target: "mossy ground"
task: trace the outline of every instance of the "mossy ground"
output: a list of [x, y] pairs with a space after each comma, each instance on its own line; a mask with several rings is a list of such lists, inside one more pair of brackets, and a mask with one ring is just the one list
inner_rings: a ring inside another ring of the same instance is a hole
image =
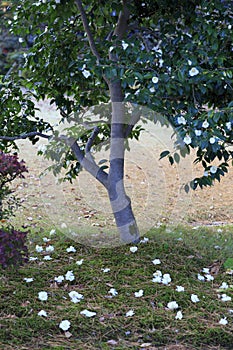
[[[232, 257], [233, 239], [233, 227], [215, 228], [210, 229], [185, 227], [167, 228], [163, 226], [148, 233], [149, 242], [139, 244], [137, 253], [130, 252], [129, 245], [111, 248], [93, 248], [76, 243], [57, 231], [49, 243], [43, 243], [43, 237], [49, 237], [49, 232], [31, 232], [29, 236], [30, 256], [38, 256], [38, 260], [30, 262], [17, 270], [11, 269], [1, 270], [0, 285], [0, 349], [12, 350], [21, 349], [68, 349], [183, 349], [233, 349], [233, 314], [229, 310], [233, 309], [232, 301], [224, 302], [217, 295], [225, 293], [233, 298], [233, 287], [221, 293], [218, 289], [222, 282], [227, 282], [229, 286], [233, 284], [232, 275], [227, 274], [223, 264], [226, 259]], [[201, 270], [214, 264], [219, 266], [212, 282], [202, 282], [197, 279], [197, 273], [204, 274]], [[152, 282], [153, 274], [157, 269], [170, 274], [172, 279], [170, 286]], [[43, 260], [44, 253], [35, 253], [36, 243], [45, 246], [51, 244], [56, 249], [51, 253], [52, 261]], [[72, 269], [76, 279], [72, 282], [67, 281], [59, 285], [54, 282], [54, 277], [63, 274]], [[171, 301], [176, 301], [183, 314], [183, 319], [175, 320], [176, 312], [168, 309], [166, 304]], [[72, 289], [84, 295], [84, 299], [77, 304], [71, 303], [68, 293]], [[59, 329], [59, 322], [66, 319], [72, 323], [69, 331], [72, 335], [67, 338], [65, 332]], [[86, 318], [79, 313], [85, 309], [97, 312], [94, 318]], [[37, 298], [40, 291], [48, 291], [48, 301], [42, 302]], [[201, 302], [193, 303], [190, 299], [191, 294], [197, 294]], [[67, 253], [65, 249], [71, 245], [75, 246], [76, 253]], [[118, 296], [112, 297], [108, 292], [111, 287], [118, 291]], [[143, 297], [136, 298], [133, 293], [141, 289], [144, 291]], [[45, 318], [37, 315], [42, 308], [49, 316]], [[219, 320], [226, 317], [228, 321], [228, 325], [220, 325]], [[161, 265], [155, 265], [151, 262], [156, 258], [161, 259]], [[33, 277], [34, 281], [30, 283], [23, 281], [24, 277]], [[131, 317], [124, 316], [131, 308], [135, 314]], [[178, 284], [185, 288], [184, 292], [175, 291]], [[83, 264], [78, 266], [75, 261], [84, 259]], [[102, 268], [110, 268], [110, 272], [104, 273]]]

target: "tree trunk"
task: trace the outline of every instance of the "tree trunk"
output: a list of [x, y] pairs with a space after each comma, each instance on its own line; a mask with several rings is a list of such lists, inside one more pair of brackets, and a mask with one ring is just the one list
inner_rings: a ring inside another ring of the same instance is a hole
[[115, 221], [122, 241], [127, 243], [134, 242], [138, 242], [140, 238], [138, 227], [132, 210], [130, 198], [126, 194], [124, 186], [124, 166], [125, 148], [124, 123], [125, 117], [123, 99], [120, 81], [110, 82], [109, 86], [111, 98], [112, 108], [111, 133], [110, 160], [110, 164], [108, 178], [108, 193]]

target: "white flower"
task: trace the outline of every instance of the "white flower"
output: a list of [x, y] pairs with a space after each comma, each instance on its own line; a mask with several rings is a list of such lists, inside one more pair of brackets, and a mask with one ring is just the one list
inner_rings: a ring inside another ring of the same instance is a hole
[[76, 252], [76, 249], [72, 246], [69, 247], [65, 250], [69, 253], [72, 252]]
[[46, 255], [46, 257], [45, 255], [43, 259], [46, 260], [51, 260], [53, 259], [49, 256], [51, 255]]
[[186, 125], [186, 119], [182, 116], [178, 117], [177, 120], [178, 124], [181, 124]]
[[54, 280], [58, 283], [62, 283], [64, 280], [64, 276], [63, 275], [59, 275], [59, 276], [54, 278]]
[[232, 126], [231, 128], [231, 122], [227, 122], [226, 125], [227, 129], [230, 130], [231, 130]]
[[102, 268], [101, 271], [102, 269], [103, 273], [106, 273], [110, 271], [110, 268]]
[[57, 4], [60, 4], [60, 0], [55, 0], [56, 5]]
[[38, 293], [38, 296], [39, 300], [44, 301], [46, 301], [48, 298], [48, 293], [44, 291], [42, 291]]
[[176, 289], [177, 292], [183, 292], [184, 291], [184, 287], [182, 286], [177, 286]]
[[34, 279], [32, 278], [24, 278], [24, 281], [28, 283], [33, 282]]
[[178, 311], [175, 317], [175, 319], [180, 320], [183, 318], [183, 315], [181, 311]]
[[203, 129], [204, 128], [208, 128], [209, 127], [209, 123], [206, 119], [202, 124]]
[[217, 172], [218, 168], [215, 166], [211, 166], [210, 171], [213, 175], [214, 174]]
[[51, 239], [49, 239], [46, 237], [44, 237], [43, 240], [45, 243], [51, 241]]
[[125, 316], [127, 317], [131, 317], [135, 314], [133, 310], [128, 310], [130, 311], [126, 312]]
[[91, 77], [91, 74], [88, 70], [84, 69], [82, 72], [83, 76], [87, 79], [90, 75]]
[[200, 301], [197, 295], [196, 294], [192, 294], [191, 297], [191, 301], [194, 303], [196, 303]]
[[198, 280], [203, 281], [205, 281], [205, 277], [201, 275], [198, 273], [198, 277], [197, 275]]
[[122, 41], [122, 46], [124, 51], [125, 50], [128, 48], [129, 44], [127, 43], [124, 42], [126, 41]]
[[71, 324], [70, 321], [66, 320], [64, 320], [60, 322], [59, 327], [60, 328], [64, 331], [67, 331], [70, 327]]
[[183, 140], [185, 144], [189, 145], [192, 141], [191, 137], [188, 135], [186, 135]]
[[117, 293], [116, 289], [112, 288], [107, 292], [113, 295], [111, 296], [117, 296], [118, 295], [118, 291]]
[[46, 252], [53, 252], [54, 251], [54, 247], [51, 245], [50, 245], [46, 247]]
[[82, 311], [81, 310], [80, 314], [85, 316], [88, 317], [94, 317], [96, 314], [96, 312], [92, 312], [86, 309]]
[[73, 273], [73, 271], [67, 271], [67, 273], [65, 275], [65, 279], [71, 281], [72, 281], [76, 278], [75, 277]]
[[222, 301], [226, 302], [227, 301], [231, 301], [231, 297], [226, 295], [227, 294], [222, 294], [221, 299]]
[[166, 285], [170, 283], [171, 281], [171, 279], [170, 274], [164, 274], [161, 282], [163, 282], [161, 283]]
[[56, 230], [54, 229], [52, 229], [49, 234], [51, 235], [49, 236], [51, 236], [55, 234], [56, 234]]
[[162, 279], [162, 272], [159, 270], [157, 270], [154, 274], [153, 272], [153, 275], [154, 279], [153, 277], [152, 282], [159, 283], [161, 283]]
[[161, 264], [161, 263], [160, 259], [155, 259], [151, 262], [155, 265]]
[[201, 136], [202, 132], [203, 131], [197, 129], [194, 131], [196, 136]]
[[140, 239], [140, 243], [147, 243], [149, 240], [149, 238], [145, 237], [141, 240]]
[[177, 309], [179, 307], [176, 301], [172, 301], [167, 304], [167, 308], [171, 309], [172, 310]]
[[70, 297], [72, 302], [75, 303], [77, 303], [81, 301], [81, 299], [85, 298], [83, 296], [83, 295], [75, 291], [71, 291], [69, 294]]
[[198, 75], [199, 74], [199, 70], [197, 68], [193, 67], [189, 70], [189, 76], [193, 77], [194, 76]]
[[230, 30], [232, 29], [232, 25], [230, 23], [228, 26], [229, 31]]
[[43, 247], [38, 245], [36, 245], [35, 250], [39, 253], [43, 251]]
[[214, 144], [216, 141], [215, 137], [211, 137], [209, 140], [210, 144]]
[[192, 61], [190, 60], [188, 60], [188, 65], [191, 66], [192, 65]]
[[203, 272], [208, 274], [210, 270], [209, 268], [203, 268], [202, 271]]
[[227, 318], [225, 317], [221, 319], [220, 318], [219, 324], [224, 325], [228, 324]]
[[76, 264], [80, 266], [81, 265], [83, 264], [84, 259], [79, 259], [81, 260], [76, 261]]
[[47, 312], [43, 310], [42, 310], [38, 312], [38, 316], [42, 316], [47, 317]]
[[203, 176], [208, 177], [209, 175], [208, 171], [204, 171]]
[[139, 291], [134, 293], [135, 297], [140, 298], [138, 297], [142, 297], [144, 292], [141, 288]]
[[218, 288], [223, 289], [228, 289], [229, 286], [228, 285], [226, 282], [222, 282], [221, 286]]
[[153, 83], [156, 84], [157, 84], [159, 80], [158, 77], [153, 77], [152, 80]]
[[214, 279], [214, 277], [210, 274], [205, 274], [205, 277], [207, 281], [213, 281]]
[[61, 226], [62, 230], [64, 228], [68, 228], [67, 227], [66, 223], [62, 223]]
[[155, 91], [155, 88], [153, 87], [152, 87], [148, 90], [152, 93], [156, 92]]
[[36, 257], [29, 257], [29, 261], [34, 261], [39, 259]]
[[130, 251], [133, 253], [137, 252], [138, 248], [135, 246], [131, 247], [130, 246]]

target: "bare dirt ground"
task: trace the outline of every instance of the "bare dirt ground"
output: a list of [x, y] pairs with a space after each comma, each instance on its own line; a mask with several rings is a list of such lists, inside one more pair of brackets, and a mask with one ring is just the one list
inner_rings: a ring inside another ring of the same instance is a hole
[[[203, 170], [199, 167], [193, 166], [194, 155], [187, 157], [178, 165], [170, 166], [168, 159], [158, 160], [160, 152], [171, 146], [171, 131], [160, 127], [149, 124], [143, 133], [140, 142], [134, 140], [131, 146], [131, 151], [126, 153], [125, 183], [127, 192], [131, 197], [136, 216], [140, 227], [145, 231], [160, 223], [168, 223], [175, 224], [180, 223], [196, 225], [217, 225], [233, 223], [233, 198], [232, 194], [233, 182], [233, 169], [224, 177], [220, 184], [216, 183], [213, 187], [201, 190], [191, 191], [188, 195], [184, 191], [183, 186], [196, 176], [201, 175]], [[19, 181], [16, 186], [17, 194], [21, 197], [22, 206], [13, 221], [26, 226], [51, 226], [70, 221], [78, 221], [80, 227], [114, 227], [113, 220], [106, 195], [104, 189], [84, 171], [73, 184], [66, 183], [61, 186], [56, 186], [54, 176], [50, 174], [40, 179], [39, 176], [48, 164], [43, 158], [37, 156], [38, 143], [34, 147], [28, 141], [19, 141], [20, 148], [19, 157], [25, 160], [29, 170], [25, 179]], [[39, 105], [43, 117], [50, 121], [56, 120], [58, 114], [54, 109], [43, 103]], [[107, 154], [103, 151], [100, 155], [96, 155], [97, 159], [107, 158]]]

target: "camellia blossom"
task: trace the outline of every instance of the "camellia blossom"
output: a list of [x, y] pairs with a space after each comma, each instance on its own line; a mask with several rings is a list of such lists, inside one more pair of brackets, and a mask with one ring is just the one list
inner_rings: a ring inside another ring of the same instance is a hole
[[159, 80], [158, 77], [153, 77], [152, 80], [153, 83], [156, 84], [157, 84]]
[[227, 301], [231, 301], [231, 297], [226, 295], [227, 294], [222, 294], [221, 296], [221, 300], [225, 302]]
[[216, 173], [218, 169], [217, 166], [211, 166], [210, 168], [210, 172], [213, 174], [215, 174]]
[[167, 308], [171, 309], [172, 310], [177, 309], [179, 307], [176, 301], [172, 301], [167, 304]]
[[213, 281], [214, 279], [214, 277], [210, 274], [205, 274], [205, 277], [207, 281]]
[[189, 71], [189, 76], [193, 77], [194, 76], [198, 75], [199, 73], [199, 71], [196, 67], [192, 67]]
[[84, 297], [83, 295], [75, 291], [71, 291], [70, 293], [69, 291], [69, 297], [70, 297], [72, 302], [75, 303], [79, 303]]
[[48, 317], [47, 316], [47, 312], [44, 310], [42, 310], [38, 312], [38, 316]]
[[35, 250], [39, 253], [43, 251], [43, 247], [38, 245], [36, 245]]
[[69, 247], [65, 250], [69, 253], [72, 252], [76, 252], [76, 249], [72, 246]]
[[110, 270], [110, 268], [103, 268], [101, 269], [103, 273], [108, 273]]
[[196, 294], [192, 294], [191, 297], [191, 301], [194, 303], [196, 303], [200, 301], [200, 300]]
[[186, 125], [186, 123], [187, 123], [185, 118], [183, 116], [179, 116], [177, 119], [178, 124], [181, 124]]
[[181, 311], [178, 311], [175, 317], [175, 319], [180, 320], [183, 318], [183, 315]]
[[177, 292], [184, 292], [184, 290], [185, 290], [183, 286], [177, 286], [176, 289]]
[[203, 129], [204, 128], [208, 128], [209, 127], [209, 123], [206, 119], [202, 124]]
[[133, 310], [128, 310], [130, 311], [126, 312], [125, 316], [127, 317], [131, 317], [135, 314]]
[[32, 278], [24, 278], [24, 281], [28, 283], [33, 282], [34, 279]]
[[66, 320], [62, 320], [59, 325], [59, 329], [60, 327], [63, 331], [67, 331], [70, 327], [71, 324], [70, 321]]
[[197, 275], [198, 280], [203, 281], [205, 281], [205, 277], [201, 275], [198, 273], [198, 277]]
[[84, 259], [79, 259], [81, 260], [76, 261], [76, 264], [80, 266], [81, 265], [83, 264]]
[[50, 241], [52, 240], [46, 237], [43, 237], [43, 241], [46, 243]]
[[49, 236], [51, 236], [55, 234], [56, 234], [56, 230], [54, 229], [52, 229], [49, 234], [51, 235]]
[[118, 294], [118, 293], [115, 288], [112, 288], [107, 292], [113, 296], [117, 296]]
[[134, 253], [137, 252], [138, 248], [135, 246], [131, 247], [130, 248], [130, 252]]
[[201, 136], [202, 132], [203, 131], [197, 129], [194, 131], [196, 136]]
[[134, 293], [135, 297], [137, 297], [138, 298], [143, 296], [144, 292], [141, 288], [139, 291]]
[[48, 293], [44, 291], [42, 291], [38, 293], [38, 296], [39, 300], [43, 301], [47, 301], [48, 297]]
[[155, 265], [161, 264], [161, 263], [160, 259], [155, 259], [151, 262]]
[[54, 247], [51, 245], [50, 245], [46, 247], [46, 252], [53, 252], [54, 251]]
[[54, 280], [58, 283], [62, 283], [64, 280], [64, 276], [62, 275], [59, 276], [54, 278]]
[[91, 74], [88, 70], [84, 69], [82, 72], [83, 76], [87, 79], [90, 75], [91, 77]]
[[140, 243], [147, 243], [149, 240], [149, 238], [145, 237], [141, 240], [140, 239]]
[[170, 274], [164, 274], [162, 279], [161, 283], [166, 285], [170, 283], [171, 281], [171, 279]]
[[223, 289], [228, 289], [229, 286], [228, 285], [226, 282], [222, 282], [221, 286], [218, 288]]
[[188, 135], [186, 135], [183, 140], [185, 144], [189, 145], [190, 143], [191, 145], [192, 140], [190, 136]]
[[221, 319], [220, 318], [219, 324], [224, 325], [228, 324], [227, 318], [225, 317]]
[[126, 50], [128, 48], [129, 44], [127, 43], [123, 40], [122, 39], [122, 44], [123, 50]]
[[216, 138], [215, 137], [211, 137], [209, 140], [210, 144], [214, 144], [216, 142]]
[[43, 260], [48, 260], [46, 261], [51, 260], [52, 260], [51, 256], [49, 255], [45, 255], [47, 256], [44, 256]]
[[65, 279], [71, 281], [72, 281], [76, 278], [75, 277], [73, 273], [73, 271], [67, 271], [66, 276], [65, 274]]
[[88, 317], [94, 317], [96, 314], [96, 312], [94, 312], [90, 311], [86, 309], [82, 311], [81, 310], [80, 314], [85, 316]]

